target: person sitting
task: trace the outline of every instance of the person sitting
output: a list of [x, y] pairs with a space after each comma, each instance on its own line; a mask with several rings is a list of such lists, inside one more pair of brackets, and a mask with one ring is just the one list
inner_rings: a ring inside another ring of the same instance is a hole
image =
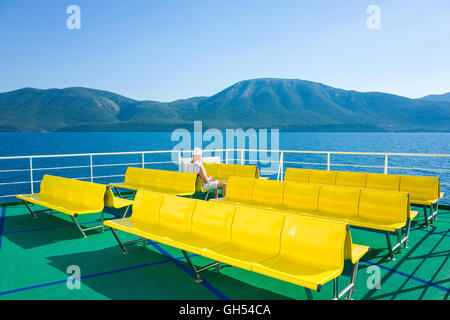
[[193, 154], [191, 162], [194, 167], [194, 173], [199, 174], [202, 181], [203, 189], [208, 192], [212, 190], [214, 191], [214, 197], [217, 198], [218, 196], [218, 190], [220, 189], [222, 193], [222, 197], [226, 195], [226, 183], [218, 180], [211, 176], [208, 176], [204, 167], [202, 164], [202, 150], [199, 148], [194, 148]]

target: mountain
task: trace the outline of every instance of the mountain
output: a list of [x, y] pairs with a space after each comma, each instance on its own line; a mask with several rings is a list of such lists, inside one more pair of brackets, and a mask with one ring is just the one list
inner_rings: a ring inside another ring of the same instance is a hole
[[146, 101], [139, 101], [106, 91], [84, 88], [49, 89], [45, 90], [26, 88], [10, 92], [0, 93], [0, 131], [145, 131], [172, 130], [179, 127], [192, 129], [194, 120], [202, 120], [204, 128], [277, 128], [281, 130], [300, 131], [450, 131], [450, 101], [427, 99], [413, 99], [384, 93], [372, 92], [365, 93], [340, 89], [313, 82], [293, 79], [276, 79], [270, 78], [241, 81], [210, 97], [197, 97], [170, 102]]
[[450, 102], [450, 92], [447, 93], [439, 95], [429, 95], [422, 98], [419, 99], [421, 100], [431, 101], [446, 102]]

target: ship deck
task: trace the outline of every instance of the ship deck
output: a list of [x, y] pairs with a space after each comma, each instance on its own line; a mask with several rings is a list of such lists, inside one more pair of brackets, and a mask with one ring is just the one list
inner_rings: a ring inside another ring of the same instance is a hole
[[[141, 243], [129, 246], [129, 255], [124, 255], [110, 231], [93, 230], [88, 232], [88, 238], [83, 239], [67, 214], [42, 212], [34, 220], [23, 205], [1, 206], [0, 236], [0, 299], [85, 299], [89, 300], [106, 299], [231, 299], [269, 299], [308, 299], [304, 289], [298, 286], [235, 267], [222, 268], [219, 274], [212, 270], [202, 272], [203, 284], [196, 283], [180, 250], [161, 244], [150, 242], [145, 246]], [[450, 289], [450, 211], [441, 209], [438, 220], [425, 229], [422, 210], [413, 223], [410, 236], [409, 249], [403, 249], [394, 262], [387, 260], [386, 238], [384, 234], [355, 228], [351, 230], [354, 243], [369, 245], [372, 249], [361, 261], [356, 283], [355, 300], [389, 300], [418, 299], [449, 300]], [[72, 265], [79, 265], [81, 273], [81, 289], [68, 289], [67, 282], [68, 277], [67, 268]], [[332, 299], [333, 284], [329, 281], [319, 293], [313, 292], [313, 299]], [[349, 282], [352, 266], [347, 264], [339, 281], [341, 288]], [[79, 221], [88, 226], [99, 219], [99, 214], [79, 216]], [[381, 278], [380, 289], [369, 288], [373, 275], [379, 271]], [[198, 266], [212, 261], [196, 255], [192, 260]], [[120, 232], [119, 236], [125, 241], [134, 240], [134, 236]], [[106, 211], [105, 218], [111, 219], [116, 217], [112, 211]]]

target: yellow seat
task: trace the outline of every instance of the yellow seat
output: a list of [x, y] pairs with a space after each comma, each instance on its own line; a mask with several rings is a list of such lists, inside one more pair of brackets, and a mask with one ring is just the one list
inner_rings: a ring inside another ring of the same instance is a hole
[[252, 265], [252, 270], [259, 273], [308, 288], [319, 291], [322, 285], [331, 280], [338, 277], [342, 273], [344, 264], [344, 254], [347, 226], [345, 223], [333, 222], [310, 219], [302, 217], [286, 216], [281, 236], [280, 250], [278, 255]]
[[260, 210], [238, 207], [235, 213], [232, 225], [231, 235], [231, 239], [229, 243], [221, 245], [205, 250], [204, 256], [248, 270], [251, 270], [251, 265], [256, 262], [262, 261], [279, 254], [280, 236], [284, 220], [284, 216], [280, 214], [274, 214], [270, 212], [265, 212]]
[[191, 231], [191, 223], [192, 217], [197, 201], [188, 198], [164, 196], [161, 205], [159, 213], [159, 220], [157, 224], [144, 226], [143, 229], [145, 238], [150, 239], [167, 244], [171, 244], [171, 238]]
[[[22, 200], [34, 218], [38, 218], [27, 203], [32, 203], [40, 205], [50, 209], [70, 215], [72, 219], [84, 237], [86, 236], [81, 227], [75, 219], [79, 214], [100, 213], [103, 222], [103, 217], [104, 199], [107, 187], [104, 185], [72, 179], [48, 175], [44, 175], [40, 185], [40, 191], [38, 194], [24, 195], [18, 195], [17, 198]], [[89, 229], [97, 228], [96, 226]]]
[[143, 173], [140, 168], [130, 167], [128, 167], [126, 171], [124, 184], [129, 185], [138, 185], [136, 186], [142, 185], [143, 176], [142, 172]]
[[173, 245], [182, 250], [186, 250], [190, 252], [201, 254], [203, 250], [223, 244], [228, 243], [231, 238], [231, 226], [234, 218], [235, 208], [231, 206], [227, 206], [214, 202], [199, 201], [195, 209], [192, 219], [192, 226], [189, 233], [183, 233], [176, 235], [172, 235], [170, 239]]
[[[389, 256], [393, 258], [393, 250], [398, 249], [400, 252], [399, 243], [407, 247], [411, 222], [418, 214], [414, 211], [410, 211], [409, 197], [407, 193], [359, 188], [311, 184], [288, 181], [284, 181], [284, 190], [282, 182], [276, 181], [263, 181], [256, 179], [231, 177], [227, 187], [227, 195], [222, 199], [215, 200], [232, 205], [280, 212], [291, 215], [298, 215], [345, 222], [351, 225], [364, 228], [397, 233], [398, 243], [392, 247], [388, 241]], [[401, 238], [400, 230], [406, 228], [405, 236]], [[282, 202], [278, 201], [282, 191]], [[360, 197], [364, 194], [362, 204]]]
[[123, 214], [122, 213], [122, 217], [125, 217], [130, 207], [133, 203], [133, 201], [131, 200], [126, 199], [117, 197], [115, 197], [110, 187], [107, 187], [107, 190], [105, 194], [104, 202], [106, 207], [117, 209], [126, 208]]
[[[439, 177], [413, 176], [402, 175], [400, 179], [400, 190], [410, 194], [410, 201], [412, 205], [423, 206], [426, 226], [428, 227], [430, 221], [437, 220], [438, 210], [438, 204], [441, 197]], [[429, 208], [430, 215], [428, 215], [428, 210]]]
[[346, 242], [345, 245], [344, 258], [352, 261], [353, 264], [356, 264], [366, 253], [370, 251], [370, 247], [364, 245], [354, 244], [352, 240], [351, 234], [349, 228], [347, 228]]
[[[133, 215], [129, 218], [104, 222], [111, 229], [119, 244], [126, 254], [125, 245], [149, 239], [181, 249], [188, 263], [195, 273], [198, 282], [202, 281], [198, 273], [212, 267], [220, 268], [219, 263], [225, 263], [317, 290], [325, 283], [339, 276], [342, 272], [344, 259], [351, 259], [355, 265], [351, 284], [342, 291], [337, 298], [348, 292], [350, 298], [359, 260], [367, 251], [368, 247], [352, 244], [348, 227], [346, 223], [296, 216], [290, 216], [283, 213], [227, 205], [216, 202], [209, 202], [138, 190], [133, 206]], [[198, 269], [192, 263], [186, 250], [217, 261]], [[115, 229], [143, 237], [123, 244], [119, 238]]]
[[312, 170], [311, 170], [309, 176], [308, 184], [309, 183], [318, 184], [331, 185], [335, 185], [336, 183], [336, 175], [337, 175], [335, 171]]
[[[259, 172], [257, 167], [256, 166], [244, 165], [234, 165], [236, 169], [235, 173], [233, 174], [236, 176], [242, 177], [259, 178]], [[258, 170], [258, 174], [257, 172]]]
[[318, 204], [317, 215], [335, 218], [344, 220], [353, 218], [358, 215], [358, 206], [361, 189], [357, 188], [353, 188], [332, 186], [327, 186], [321, 186]]
[[254, 182], [252, 190], [252, 202], [270, 207], [278, 208], [282, 206], [283, 198], [283, 194], [285, 186], [285, 182], [279, 181], [272, 181], [256, 179]]
[[394, 232], [399, 229], [405, 226], [407, 220], [410, 216], [410, 209], [408, 195], [407, 193], [396, 192], [366, 189], [362, 189], [359, 204], [358, 217], [353, 217], [349, 223], [354, 225], [382, 230]]
[[370, 173], [368, 174], [367, 175], [366, 184], [366, 188], [369, 189], [383, 190], [394, 191], [400, 191], [400, 176], [398, 175], [384, 174]]
[[73, 215], [102, 212], [104, 205], [104, 197], [106, 190], [106, 186], [99, 184], [60, 177], [48, 175], [44, 175], [41, 185], [41, 189], [38, 194], [24, 195], [18, 195], [17, 198], [27, 202], [45, 206], [51, 209], [59, 208], [63, 209], [65, 214]]
[[336, 181], [335, 185], [338, 186], [345, 186], [350, 187], [365, 188], [366, 186], [367, 173], [351, 172], [344, 172], [338, 171], [336, 174]]
[[251, 202], [252, 198], [253, 185], [256, 180], [251, 178], [237, 177], [231, 177], [227, 184], [227, 192], [225, 198], [231, 201], [236, 202], [241, 202], [245, 203], [247, 202]]
[[128, 189], [137, 191], [141, 189], [149, 191], [182, 196], [193, 195], [196, 191], [197, 174], [189, 173], [161, 170], [130, 167], [126, 171], [124, 183], [110, 183], [109, 186], [115, 187], [120, 196], [121, 196], [117, 189], [118, 188]]
[[173, 189], [177, 195], [183, 196], [190, 195], [194, 194], [196, 190], [195, 184], [195, 182], [193, 186], [192, 182], [197, 180], [197, 177], [193, 178], [191, 173], [176, 172], [175, 174], [174, 185]]
[[228, 181], [231, 176], [246, 177], [255, 178], [259, 178], [259, 171], [257, 166], [247, 165], [234, 164], [214, 163], [210, 163], [204, 162], [203, 165], [208, 176], [212, 176], [217, 180]]
[[311, 171], [312, 170], [308, 169], [307, 169], [287, 168], [285, 173], [284, 180], [287, 181], [293, 181], [297, 182], [308, 183], [309, 181], [309, 176]]
[[[217, 172], [217, 177], [215, 177], [217, 180], [226, 181], [232, 176], [236, 176], [236, 165], [232, 164], [217, 164], [218, 167]], [[210, 175], [208, 172], [206, 173], [209, 175]]]
[[291, 182], [287, 181], [284, 191], [283, 198], [283, 206], [288, 209], [303, 211], [313, 211], [317, 210], [318, 205], [318, 201], [320, 189], [320, 185], [301, 183]]
[[[285, 178], [286, 181], [298, 181], [306, 183], [314, 183], [318, 184], [344, 186], [381, 190], [408, 192], [410, 195], [410, 203], [413, 205], [423, 206], [424, 210], [426, 226], [428, 226], [430, 220], [437, 220], [438, 208], [438, 202], [444, 196], [440, 191], [439, 177], [431, 177], [367, 173], [348, 172], [336, 171], [338, 172], [305, 169], [287, 168]], [[408, 219], [413, 220], [417, 215], [417, 211], [411, 211]], [[428, 216], [428, 207], [430, 210], [430, 216]], [[336, 178], [333, 183], [333, 174]]]
[[440, 197], [440, 183], [438, 177], [412, 176], [402, 175], [400, 179], [400, 191], [407, 192], [410, 194], [410, 199], [412, 204], [418, 204], [429, 205], [438, 201]]
[[136, 230], [141, 226], [146, 225], [148, 226], [155, 225], [159, 222], [159, 214], [164, 195], [160, 193], [156, 193], [140, 190], [136, 194], [134, 201], [132, 206], [133, 210], [131, 217], [124, 219], [113, 220], [105, 221], [105, 225], [119, 230], [132, 233]]
[[127, 207], [133, 204], [133, 200], [123, 199], [124, 198], [115, 197], [111, 189], [107, 187], [107, 190], [105, 194], [105, 198], [104, 200], [105, 206], [112, 208], [118, 209], [122, 208]]
[[217, 163], [202, 162], [203, 166], [208, 176], [217, 177], [218, 177], [218, 170], [219, 164]]
[[132, 233], [144, 238], [153, 240], [167, 244], [170, 244], [170, 237], [189, 232], [191, 228], [191, 219], [197, 200], [186, 198], [172, 196], [140, 190], [136, 194], [134, 202], [132, 216], [129, 218], [105, 222], [106, 225], [114, 229]]

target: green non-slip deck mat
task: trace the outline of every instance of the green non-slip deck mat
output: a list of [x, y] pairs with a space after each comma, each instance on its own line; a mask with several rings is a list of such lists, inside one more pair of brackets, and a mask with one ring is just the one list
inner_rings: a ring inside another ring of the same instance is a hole
[[[88, 231], [88, 238], [82, 238], [69, 216], [57, 212], [52, 216], [47, 212], [38, 213], [39, 219], [33, 219], [23, 205], [1, 207], [0, 236], [0, 299], [307, 299], [304, 289], [298, 286], [235, 267], [224, 267], [218, 275], [213, 269], [200, 273], [205, 282], [199, 285], [194, 280], [180, 250], [160, 244], [150, 243], [145, 246], [139, 243], [127, 247], [130, 253], [125, 256], [109, 230], [102, 233], [98, 230]], [[361, 260], [353, 299], [449, 299], [450, 285], [450, 211], [441, 210], [437, 221], [433, 222], [429, 228], [424, 228], [423, 211], [413, 222], [408, 249], [402, 249], [400, 254], [395, 255], [396, 261], [388, 261], [385, 234], [355, 228], [351, 230], [354, 243], [369, 245], [373, 249]], [[80, 266], [81, 273], [81, 289], [68, 289], [66, 282], [69, 276], [66, 269], [72, 265]], [[375, 270], [381, 273], [381, 289], [369, 289], [366, 283]], [[315, 299], [332, 299], [332, 282], [328, 282], [320, 293], [312, 292]], [[343, 275], [339, 279], [340, 289], [349, 283], [352, 268], [351, 264], [347, 263]], [[81, 215], [78, 220], [86, 226], [99, 219], [99, 214]], [[202, 265], [212, 261], [199, 256], [192, 256], [193, 264]], [[117, 232], [123, 241], [137, 239], [133, 235]], [[105, 214], [107, 219], [116, 218], [111, 214]], [[44, 208], [37, 206], [32, 207], [38, 210]]]

